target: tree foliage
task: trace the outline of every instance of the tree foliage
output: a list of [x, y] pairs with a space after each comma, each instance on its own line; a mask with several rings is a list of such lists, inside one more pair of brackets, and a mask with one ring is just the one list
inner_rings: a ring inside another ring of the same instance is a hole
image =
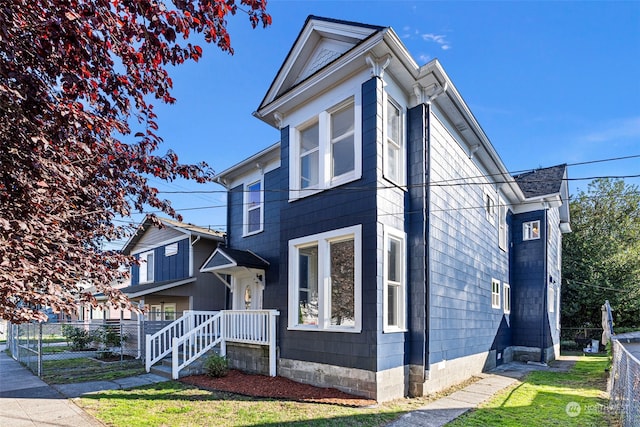
[[56, 312], [72, 312], [78, 300], [96, 303], [92, 296], [83, 291], [83, 284], [91, 284], [109, 297], [113, 304], [127, 305], [129, 301], [109, 284], [125, 277], [118, 268], [136, 261], [117, 253], [100, 251], [101, 243], [124, 237], [130, 226], [114, 224], [114, 218], [152, 207], [179, 219], [168, 201], [159, 198], [157, 190], [148, 183], [149, 176], [169, 180], [182, 178], [205, 182], [212, 178], [207, 164], [187, 165], [179, 163], [176, 153], [156, 154], [161, 141], [152, 102], [174, 103], [167, 67], [202, 57], [202, 48], [187, 41], [193, 33], [225, 51], [233, 53], [227, 28], [227, 18], [239, 11], [247, 14], [252, 27], [270, 25], [272, 19], [266, 12], [266, 0], [175, 0], [170, 4], [163, 0], [5, 0], [0, 5], [0, 317], [17, 322], [47, 319], [41, 307], [50, 307]]
[[598, 179], [590, 183], [586, 192], [580, 192], [570, 204], [572, 233], [565, 235], [563, 242], [563, 276], [562, 317], [564, 326], [582, 326], [590, 324], [599, 328], [601, 321], [601, 307], [608, 299], [614, 311], [614, 322], [619, 326], [640, 326], [640, 193], [637, 186], [627, 185], [621, 180]]

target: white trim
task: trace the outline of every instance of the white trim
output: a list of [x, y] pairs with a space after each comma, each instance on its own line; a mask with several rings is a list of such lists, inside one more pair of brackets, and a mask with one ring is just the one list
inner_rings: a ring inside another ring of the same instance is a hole
[[[407, 323], [407, 252], [406, 233], [389, 226], [384, 226], [383, 233], [384, 239], [383, 248], [383, 299], [382, 303], [383, 307], [383, 332], [387, 333], [400, 332], [405, 332]], [[399, 291], [398, 300], [399, 305], [396, 309], [398, 313], [398, 325], [388, 326], [388, 288], [389, 284], [388, 277], [388, 271], [389, 267], [387, 254], [389, 249], [389, 239], [392, 238], [399, 241], [402, 252], [399, 254], [401, 258], [400, 263], [402, 270], [400, 273], [400, 282], [397, 286]]]
[[[156, 260], [155, 253], [154, 249], [144, 252], [139, 254], [138, 259], [139, 263], [138, 276], [138, 284], [144, 284], [153, 283], [155, 278], [155, 266]], [[151, 265], [148, 261], [150, 254], [152, 257], [152, 261]], [[149, 267], [151, 267], [151, 274], [149, 274]]]
[[498, 212], [498, 218], [499, 248], [504, 251], [508, 250], [507, 249], [508, 243], [508, 227], [507, 220], [508, 207], [504, 199], [499, 196], [498, 201], [499, 201]]
[[[407, 149], [406, 136], [406, 109], [397, 101], [384, 90], [383, 93], [383, 112], [382, 117], [383, 139], [383, 177], [393, 183], [402, 187], [406, 186], [406, 171], [407, 167], [406, 162], [407, 157], [406, 153]], [[399, 177], [397, 179], [390, 176], [388, 172], [389, 168], [389, 162], [388, 149], [389, 141], [388, 136], [389, 132], [388, 128], [387, 111], [388, 104], [393, 105], [399, 112], [399, 141], [394, 141], [394, 145], [398, 146]]]
[[[260, 174], [259, 178], [246, 181], [243, 185], [243, 233], [242, 237], [245, 237], [257, 234], [264, 231], [264, 175]], [[260, 184], [259, 195], [259, 201], [258, 206], [250, 210], [260, 209], [260, 216], [258, 229], [249, 232], [249, 200], [250, 194], [249, 187], [256, 184]]]
[[[362, 326], [362, 233], [362, 225], [357, 225], [290, 240], [289, 244], [288, 299], [289, 310], [288, 329], [293, 330], [318, 331], [328, 331], [360, 333]], [[331, 325], [330, 302], [330, 243], [338, 242], [352, 239], [354, 243], [354, 326]], [[298, 281], [299, 274], [298, 257], [298, 250], [316, 243], [318, 247], [318, 320], [317, 325], [300, 325], [298, 319], [299, 294]]]
[[[541, 224], [541, 220], [535, 220], [523, 222], [522, 233], [522, 237], [523, 241], [538, 240], [541, 238], [541, 229], [540, 231]], [[535, 225], [537, 222], [537, 234], [534, 234], [534, 230], [536, 230]]]
[[496, 224], [496, 206], [495, 197], [487, 191], [483, 191], [483, 205], [485, 213], [485, 217], [494, 227]]
[[179, 250], [178, 241], [167, 245], [164, 245], [164, 256], [167, 257], [173, 256], [178, 254]]
[[499, 280], [492, 278], [491, 283], [491, 307], [494, 309], [500, 309], [501, 305], [501, 284]]
[[[190, 278], [183, 280], [168, 283], [164, 285], [153, 287], [137, 292], [125, 292], [129, 298], [136, 298], [142, 296], [151, 294], [168, 289], [197, 281], [195, 277], [190, 277]], [[139, 285], [133, 285], [132, 287], [134, 288]]]
[[511, 310], [511, 299], [510, 285], [507, 283], [503, 283], [503, 309], [505, 314], [510, 314]]
[[[337, 102], [335, 96], [326, 96], [306, 107], [299, 113], [291, 115], [290, 119], [297, 120], [294, 124], [289, 126], [289, 201], [293, 201], [304, 197], [360, 179], [362, 175], [362, 127], [361, 118], [362, 114], [361, 95], [356, 87], [350, 86], [345, 90], [337, 91], [341, 97]], [[353, 105], [353, 126], [354, 166], [353, 170], [333, 178], [331, 168], [332, 144], [330, 136], [330, 128], [331, 114], [349, 105]], [[300, 130], [308, 127], [318, 122], [319, 139], [318, 154], [318, 182], [317, 186], [302, 189], [300, 185], [301, 176], [300, 163]]]
[[183, 233], [183, 235], [179, 236], [156, 243], [151, 246], [146, 246], [135, 251], [136, 252], [131, 252], [132, 257], [133, 256], [146, 252], [150, 251], [156, 248], [160, 248], [160, 247], [164, 246], [190, 238], [191, 234], [187, 233]]

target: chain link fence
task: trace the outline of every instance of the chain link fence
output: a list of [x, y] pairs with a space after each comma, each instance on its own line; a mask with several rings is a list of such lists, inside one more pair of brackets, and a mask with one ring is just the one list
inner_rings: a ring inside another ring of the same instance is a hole
[[27, 367], [35, 374], [41, 377], [51, 375], [70, 373], [75, 367], [86, 368], [99, 367], [106, 370], [111, 364], [113, 369], [122, 369], [123, 363], [140, 364], [144, 357], [143, 349], [144, 341], [144, 322], [122, 320], [118, 321], [90, 322], [9, 324], [7, 335], [7, 347], [11, 353], [12, 357]]
[[640, 360], [630, 353], [619, 340], [613, 338], [612, 343], [613, 358], [610, 376], [610, 397], [612, 406], [616, 412], [621, 414], [624, 427], [635, 427], [640, 426]]

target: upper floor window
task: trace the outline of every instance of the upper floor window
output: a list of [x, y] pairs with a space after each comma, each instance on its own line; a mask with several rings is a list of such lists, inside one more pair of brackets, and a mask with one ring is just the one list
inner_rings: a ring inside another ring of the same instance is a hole
[[254, 234], [263, 230], [263, 200], [262, 181], [260, 180], [245, 186], [244, 197], [244, 235]]
[[484, 195], [484, 206], [486, 218], [490, 223], [495, 225], [495, 203], [494, 199], [490, 194], [486, 193]]
[[384, 276], [385, 280], [384, 297], [383, 303], [384, 311], [384, 330], [388, 332], [405, 329], [406, 307], [406, 275], [405, 268], [406, 264], [405, 247], [405, 236], [402, 232], [385, 227], [385, 257], [384, 261], [385, 271]]
[[508, 235], [506, 216], [507, 218], [507, 207], [503, 199], [499, 198], [499, 210], [498, 208], [499, 215], [499, 246], [501, 250], [507, 251]]
[[295, 329], [360, 331], [361, 303], [361, 226], [355, 226], [296, 239], [289, 242], [289, 328]]
[[511, 300], [510, 285], [504, 282], [503, 287], [503, 305], [504, 313], [509, 314], [511, 310]]
[[523, 240], [529, 240], [540, 239], [540, 220], [534, 221], [523, 222]]
[[154, 251], [149, 251], [139, 255], [140, 266], [139, 267], [139, 283], [145, 283], [154, 281]]
[[164, 250], [165, 254], [165, 256], [169, 256], [176, 255], [178, 252], [178, 244], [177, 242], [165, 246]]
[[323, 112], [295, 129], [291, 146], [290, 180], [293, 198], [301, 197], [357, 179], [361, 175], [360, 144], [355, 143], [358, 141], [357, 132], [359, 125], [356, 121], [356, 104], [353, 97]]
[[384, 141], [385, 145], [385, 164], [384, 175], [386, 178], [399, 185], [405, 185], [405, 158], [403, 136], [403, 116], [401, 108], [389, 97], [386, 102], [385, 113]]

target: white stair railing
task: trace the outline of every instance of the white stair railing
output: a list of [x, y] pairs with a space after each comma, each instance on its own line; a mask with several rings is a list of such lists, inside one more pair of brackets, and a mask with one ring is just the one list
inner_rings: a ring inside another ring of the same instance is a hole
[[151, 367], [168, 355], [172, 351], [173, 338], [182, 336], [187, 332], [193, 329], [218, 313], [211, 311], [195, 311], [189, 310], [184, 312], [184, 315], [155, 333], [146, 335], [145, 358], [145, 368], [148, 373]]
[[276, 319], [279, 314], [278, 310], [224, 310], [214, 317], [210, 318], [195, 328], [187, 332], [181, 337], [174, 337], [172, 345], [172, 379], [178, 379], [180, 370], [186, 367], [215, 346], [220, 344], [220, 355], [226, 356], [226, 342], [232, 342], [263, 345], [269, 345], [270, 376], [276, 376]]

